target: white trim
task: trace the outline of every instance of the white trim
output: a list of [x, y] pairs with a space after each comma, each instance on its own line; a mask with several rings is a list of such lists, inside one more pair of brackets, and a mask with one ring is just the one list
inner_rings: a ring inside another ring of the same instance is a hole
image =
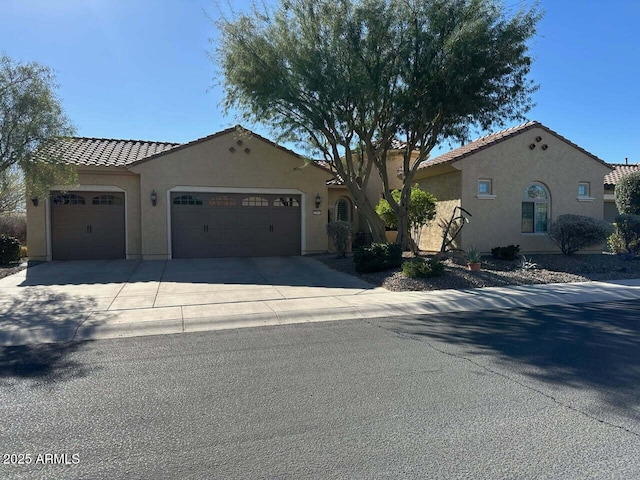
[[493, 200], [497, 198], [497, 195], [489, 194], [480, 194], [476, 195], [476, 198], [480, 200]]
[[604, 194], [603, 199], [605, 201], [615, 201], [615, 194]]
[[171, 192], [206, 193], [241, 193], [272, 194], [280, 194], [301, 195], [301, 254], [305, 255], [307, 251], [306, 246], [307, 237], [306, 232], [307, 215], [306, 210], [307, 201], [305, 192], [297, 189], [284, 188], [261, 188], [239, 187], [209, 187], [187, 186], [176, 186], [166, 190], [167, 218], [167, 239], [168, 253], [167, 258], [172, 260], [171, 223]]
[[583, 202], [592, 202], [596, 200], [595, 197], [582, 196], [578, 196], [577, 199], [578, 201]]
[[[127, 191], [118, 186], [108, 185], [90, 185], [66, 186], [56, 185], [51, 187], [49, 191], [79, 192], [83, 191], [90, 192], [115, 192], [124, 193], [124, 205], [125, 239], [125, 258], [130, 260], [129, 251], [128, 220], [128, 195]], [[46, 248], [47, 249], [46, 256], [47, 261], [52, 261], [51, 219], [51, 214], [50, 212], [51, 204], [48, 197], [45, 202], [45, 208]]]

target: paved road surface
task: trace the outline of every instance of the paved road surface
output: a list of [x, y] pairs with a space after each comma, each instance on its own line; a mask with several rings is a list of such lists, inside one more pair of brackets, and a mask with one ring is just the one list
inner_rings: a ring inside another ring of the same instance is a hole
[[[31, 455], [31, 466], [0, 464], [0, 478], [517, 478], [640, 478], [640, 306], [635, 302], [616, 303], [457, 314], [387, 320], [307, 324], [179, 335], [108, 340], [65, 345], [0, 349], [0, 453]], [[71, 465], [34, 465], [36, 461], [65, 461]]]

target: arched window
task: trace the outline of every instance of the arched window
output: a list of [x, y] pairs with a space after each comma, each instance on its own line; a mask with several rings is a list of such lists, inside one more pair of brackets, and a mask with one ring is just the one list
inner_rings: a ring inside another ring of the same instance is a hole
[[299, 203], [298, 200], [292, 197], [281, 197], [274, 200], [274, 207], [299, 207]]
[[182, 196], [178, 196], [173, 199], [173, 204], [176, 205], [203, 205], [203, 201], [199, 198], [191, 195], [180, 195]]
[[548, 189], [540, 183], [533, 183], [528, 185], [524, 192], [522, 203], [522, 233], [543, 233], [547, 232], [549, 220], [550, 206], [550, 197]]
[[71, 194], [67, 194], [65, 195], [59, 195], [55, 196], [52, 200], [53, 204], [60, 205], [85, 205], [85, 198], [79, 195]]
[[122, 205], [123, 203], [122, 198], [112, 195], [102, 195], [93, 197], [92, 202], [93, 205]]
[[344, 197], [341, 197], [336, 201], [335, 206], [335, 220], [339, 221], [352, 222], [352, 211], [351, 204], [350, 200]]

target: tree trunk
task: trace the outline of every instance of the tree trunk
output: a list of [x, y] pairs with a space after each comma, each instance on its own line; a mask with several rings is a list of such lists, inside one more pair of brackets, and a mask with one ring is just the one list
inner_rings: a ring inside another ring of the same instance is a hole
[[363, 195], [356, 199], [356, 205], [358, 205], [358, 211], [360, 215], [363, 215], [366, 221], [369, 226], [372, 237], [372, 241], [375, 243], [386, 243], [387, 241], [385, 232], [384, 223], [380, 217], [376, 212], [375, 209], [364, 195]]

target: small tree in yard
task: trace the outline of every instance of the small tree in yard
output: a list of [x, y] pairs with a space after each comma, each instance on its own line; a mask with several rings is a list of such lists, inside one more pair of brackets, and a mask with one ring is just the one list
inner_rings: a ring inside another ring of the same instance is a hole
[[[72, 135], [73, 129], [64, 113], [58, 99], [55, 95], [55, 76], [49, 68], [35, 63], [17, 63], [5, 55], [0, 54], [0, 174], [4, 175], [2, 186], [12, 188], [22, 188], [22, 182], [6, 183], [17, 167], [24, 173], [26, 193], [32, 197], [48, 195], [50, 185], [58, 184], [74, 184], [77, 178], [75, 168], [64, 163], [53, 145], [56, 138]], [[12, 192], [3, 192], [3, 198], [13, 198]], [[38, 150], [42, 152], [46, 150], [46, 155], [34, 155]]]
[[[384, 197], [398, 218], [398, 242], [404, 249], [408, 245], [410, 194], [416, 172], [435, 146], [447, 139], [464, 141], [476, 127], [485, 130], [522, 119], [532, 105], [531, 94], [538, 88], [528, 78], [532, 61], [527, 43], [535, 34], [540, 14], [537, 6], [514, 11], [494, 0], [280, 0], [277, 7], [251, 11], [218, 21], [220, 37], [215, 48], [224, 79], [226, 108], [241, 112], [246, 120], [269, 125], [280, 141], [294, 141], [321, 155], [347, 187], [361, 216], [368, 222], [374, 242], [386, 242], [384, 225], [365, 192], [371, 175], [379, 175], [382, 181]], [[396, 138], [403, 142], [401, 170], [403, 185], [397, 198], [392, 197], [387, 166], [387, 156]]]
[[335, 221], [327, 224], [327, 234], [332, 240], [338, 254], [338, 257], [343, 258], [346, 256], [348, 245], [352, 230], [352, 224], [344, 221]]
[[604, 243], [612, 232], [612, 226], [608, 223], [600, 220], [585, 216], [570, 214], [565, 214], [558, 217], [549, 230], [548, 235], [551, 240], [558, 246], [565, 255], [571, 255], [576, 252], [587, 247], [600, 245]]
[[608, 239], [608, 243], [610, 250], [614, 253], [624, 253], [633, 256], [640, 254], [640, 215], [626, 214], [621, 214], [616, 217], [614, 226], [615, 230]]
[[625, 214], [640, 215], [640, 171], [626, 175], [619, 180], [615, 188], [615, 197], [617, 208], [621, 214]]
[[[408, 211], [408, 225], [410, 242], [413, 253], [417, 253], [419, 247], [422, 230], [429, 222], [435, 218], [436, 212], [436, 198], [431, 194], [419, 188], [418, 184], [411, 188], [411, 193]], [[381, 199], [376, 207], [376, 211], [383, 220], [388, 228], [394, 229], [398, 229], [398, 221], [396, 213], [389, 203], [386, 199]], [[399, 202], [401, 194], [400, 190], [395, 190], [390, 193], [395, 200]]]

